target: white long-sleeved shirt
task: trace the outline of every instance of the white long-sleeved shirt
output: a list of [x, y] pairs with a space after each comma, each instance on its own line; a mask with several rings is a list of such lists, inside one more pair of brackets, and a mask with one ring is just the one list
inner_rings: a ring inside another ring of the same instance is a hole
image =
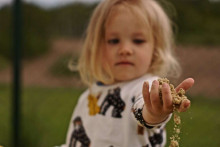
[[166, 121], [151, 128], [147, 128], [139, 125], [133, 114], [132, 109], [133, 106], [138, 107], [142, 107], [144, 104], [142, 93], [142, 88], [144, 81], [148, 81], [151, 87], [152, 82], [159, 77], [153, 76], [148, 74], [141, 77], [133, 80], [110, 85], [93, 84], [91, 88], [86, 90], [80, 97], [73, 113], [70, 123], [67, 135], [66, 144], [62, 145], [62, 147], [129, 147], [161, 147], [165, 146], [166, 140], [165, 124], [169, 121], [170, 116]]

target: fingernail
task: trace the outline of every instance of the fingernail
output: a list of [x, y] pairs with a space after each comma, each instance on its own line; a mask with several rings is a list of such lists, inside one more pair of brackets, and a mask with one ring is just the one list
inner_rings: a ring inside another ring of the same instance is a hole
[[157, 82], [157, 80], [155, 80], [154, 79], [153, 84], [156, 84]]
[[165, 82], [164, 84], [163, 82], [162, 87], [166, 88], [168, 86]]

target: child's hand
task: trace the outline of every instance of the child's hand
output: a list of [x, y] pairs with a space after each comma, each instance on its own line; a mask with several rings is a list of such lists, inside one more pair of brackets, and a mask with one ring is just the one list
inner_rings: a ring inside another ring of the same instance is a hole
[[[142, 91], [145, 103], [143, 110], [143, 117], [146, 122], [150, 124], [155, 124], [163, 122], [169, 115], [173, 110], [173, 106], [171, 93], [169, 85], [167, 83], [163, 83], [162, 88], [162, 99], [160, 99], [159, 94], [159, 83], [156, 79], [152, 84], [151, 90], [149, 93], [149, 83], [147, 82], [144, 83], [143, 87], [143, 91]], [[192, 78], [188, 78], [178, 85], [175, 90], [178, 92], [180, 88], [184, 88], [182, 89], [187, 90], [194, 85], [194, 81]], [[179, 112], [183, 112], [187, 110], [190, 106], [190, 102], [187, 98], [186, 100], [183, 100], [178, 110]]]

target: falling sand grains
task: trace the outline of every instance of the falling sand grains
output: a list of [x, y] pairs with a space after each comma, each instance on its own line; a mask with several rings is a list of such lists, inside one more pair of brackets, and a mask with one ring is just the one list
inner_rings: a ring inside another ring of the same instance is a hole
[[179, 147], [179, 143], [180, 139], [179, 135], [181, 131], [180, 132], [181, 119], [177, 110], [180, 106], [183, 100], [187, 99], [187, 97], [185, 95], [185, 90], [181, 88], [177, 93], [173, 85], [169, 83], [171, 82], [166, 78], [160, 78], [159, 80], [158, 78], [159, 84], [159, 95], [162, 100], [162, 85], [163, 83], [167, 83], [170, 87], [172, 97], [173, 107], [173, 117], [174, 123], [173, 134], [170, 138], [170, 143], [169, 147]]

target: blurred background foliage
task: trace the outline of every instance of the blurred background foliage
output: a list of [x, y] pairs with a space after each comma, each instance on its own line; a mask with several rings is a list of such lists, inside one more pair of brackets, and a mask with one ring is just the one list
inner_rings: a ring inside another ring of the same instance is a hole
[[174, 20], [178, 27], [178, 30], [177, 41], [182, 44], [188, 44], [211, 45], [219, 45], [220, 43], [220, 21], [219, 17], [220, 11], [220, 3], [218, 2], [212, 3], [208, 0], [171, 0], [175, 7], [177, 12], [177, 16]]
[[[49, 47], [48, 47], [50, 39], [52, 39], [58, 36], [61, 37], [75, 37], [73, 38], [81, 37], [85, 29], [89, 19], [89, 17], [95, 5], [90, 5], [78, 4], [78, 3], [59, 8], [52, 9], [46, 10], [34, 5], [23, 3], [22, 7], [23, 17], [23, 24], [22, 28], [23, 32], [23, 58], [32, 58], [40, 55], [48, 51]], [[10, 52], [12, 41], [12, 6], [8, 6], [1, 9], [0, 10], [0, 47], [1, 45], [0, 51], [5, 58], [10, 58], [11, 54]]]
[[[23, 28], [23, 58], [31, 58], [42, 54], [47, 52], [50, 39], [58, 37], [66, 37], [75, 38], [82, 37], [84, 33], [91, 14], [96, 5], [97, 4], [87, 4], [75, 3], [61, 7], [56, 8], [52, 9], [44, 9], [34, 5], [23, 3]], [[176, 36], [178, 44], [203, 45], [220, 45], [220, 21], [219, 17], [220, 11], [220, 3], [212, 3], [208, 0], [177, 0], [168, 0], [173, 4], [177, 11], [170, 10], [170, 6], [167, 10], [177, 27], [176, 29]], [[10, 50], [11, 46], [12, 30], [12, 6], [7, 6], [0, 9], [0, 51], [4, 57], [9, 58], [11, 55]]]

